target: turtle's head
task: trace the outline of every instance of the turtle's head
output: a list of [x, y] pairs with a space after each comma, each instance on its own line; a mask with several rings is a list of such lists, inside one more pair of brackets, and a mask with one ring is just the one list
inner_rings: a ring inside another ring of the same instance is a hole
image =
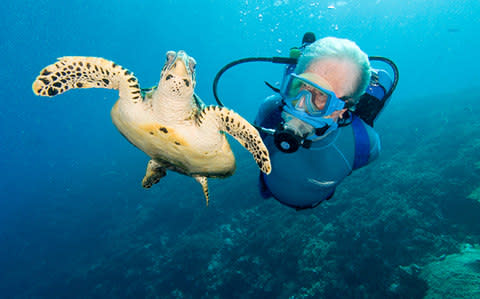
[[195, 68], [196, 62], [193, 58], [188, 56], [185, 51], [168, 51], [166, 54], [166, 62], [162, 70], [160, 80], [158, 87], [165, 95], [176, 97], [188, 97], [192, 96], [196, 82], [195, 79]]

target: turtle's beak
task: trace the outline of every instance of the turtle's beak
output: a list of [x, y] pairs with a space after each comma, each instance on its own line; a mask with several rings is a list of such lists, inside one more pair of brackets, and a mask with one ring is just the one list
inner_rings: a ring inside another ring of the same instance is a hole
[[190, 68], [187, 66], [188, 62], [188, 58], [187, 54], [183, 51], [179, 51], [176, 56], [174, 60], [171, 64], [169, 68], [169, 73], [181, 77], [190, 77], [191, 75]]

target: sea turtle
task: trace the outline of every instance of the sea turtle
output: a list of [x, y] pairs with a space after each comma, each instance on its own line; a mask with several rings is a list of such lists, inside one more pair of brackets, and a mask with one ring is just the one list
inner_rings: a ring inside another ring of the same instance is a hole
[[183, 51], [168, 51], [166, 62], [162, 70], [158, 86], [150, 89], [141, 89], [137, 79], [132, 72], [104, 58], [92, 57], [60, 57], [57, 62], [43, 69], [32, 85], [33, 91], [36, 95], [52, 97], [74, 88], [106, 88], [119, 90], [119, 98], [111, 110], [113, 123], [124, 137], [152, 158], [148, 163], [145, 176], [142, 181], [143, 187], [149, 188], [165, 176], [167, 169], [195, 178], [201, 185], [208, 205], [209, 197], [207, 177], [221, 178], [231, 176], [235, 169], [235, 159], [224, 132], [232, 136], [251, 152], [261, 170], [267, 174], [271, 172], [271, 166], [268, 151], [257, 131], [252, 125], [238, 114], [226, 108], [217, 106], [206, 106], [194, 92], [195, 82], [195, 60]]

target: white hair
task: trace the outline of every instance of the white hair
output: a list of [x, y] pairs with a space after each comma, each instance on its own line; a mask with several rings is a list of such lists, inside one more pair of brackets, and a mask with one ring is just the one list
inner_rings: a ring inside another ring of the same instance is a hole
[[357, 99], [364, 93], [370, 82], [371, 70], [370, 63], [367, 55], [359, 48], [357, 44], [350, 40], [332, 37], [326, 37], [316, 41], [305, 48], [304, 52], [300, 57], [295, 72], [298, 74], [302, 73], [314, 62], [318, 60], [328, 58], [347, 59], [357, 66], [360, 74], [353, 92], [347, 96]]

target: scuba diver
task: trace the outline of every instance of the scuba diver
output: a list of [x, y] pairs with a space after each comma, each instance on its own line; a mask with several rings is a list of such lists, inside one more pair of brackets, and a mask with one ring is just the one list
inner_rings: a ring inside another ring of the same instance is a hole
[[[353, 171], [370, 163], [378, 157], [381, 149], [379, 136], [373, 128], [374, 121], [384, 107], [394, 90], [398, 80], [398, 70], [393, 62], [383, 57], [369, 57], [351, 40], [329, 37], [316, 40], [313, 33], [308, 32], [304, 36], [301, 47], [291, 49], [290, 58], [275, 57], [271, 58], [249, 58], [232, 63], [220, 71], [214, 82], [214, 94], [220, 104], [216, 92], [216, 85], [220, 76], [227, 68], [239, 63], [254, 61], [268, 61], [287, 64], [280, 88], [276, 88], [267, 83], [276, 93], [264, 100], [253, 123], [260, 132], [269, 151], [272, 164], [272, 172], [268, 175], [260, 174], [259, 182], [261, 195], [265, 198], [273, 197], [283, 204], [298, 210], [312, 208], [333, 196], [338, 185]], [[373, 69], [370, 61], [380, 62], [390, 67], [390, 74], [386, 69]]]

